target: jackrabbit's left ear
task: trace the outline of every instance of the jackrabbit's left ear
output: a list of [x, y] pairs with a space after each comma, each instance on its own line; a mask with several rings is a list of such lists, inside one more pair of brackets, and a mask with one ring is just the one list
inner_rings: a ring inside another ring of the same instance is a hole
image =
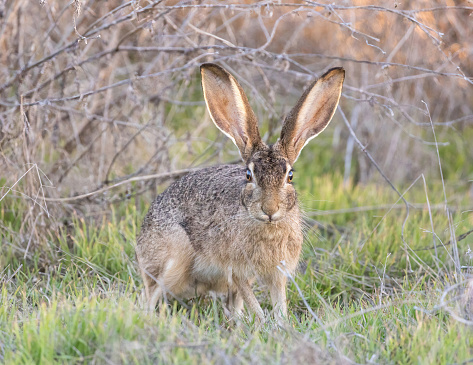
[[313, 138], [322, 132], [327, 126], [331, 120], [336, 110], [341, 94], [345, 73], [344, 68], [335, 68], [330, 70], [308, 88], [294, 107], [287, 116], [281, 131], [280, 140], [278, 141], [279, 147], [288, 159], [291, 165], [296, 161], [303, 147]]

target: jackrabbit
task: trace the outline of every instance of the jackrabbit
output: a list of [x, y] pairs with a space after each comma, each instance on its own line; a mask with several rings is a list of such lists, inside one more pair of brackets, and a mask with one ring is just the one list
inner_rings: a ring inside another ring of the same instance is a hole
[[238, 314], [242, 311], [244, 301], [260, 320], [264, 320], [264, 313], [252, 290], [252, 284], [257, 276], [269, 287], [274, 312], [278, 319], [287, 314], [286, 295], [286, 272], [293, 273], [299, 260], [303, 239], [301, 216], [293, 183], [293, 165], [306, 144], [325, 129], [334, 114], [340, 98], [345, 73], [342, 68], [331, 69], [309, 87], [285, 119], [279, 140], [274, 145], [266, 145], [260, 137], [256, 117], [243, 90], [234, 77], [218, 65], [208, 63], [201, 66], [203, 93], [208, 110], [215, 125], [236, 144], [245, 166], [225, 165], [207, 168], [190, 173], [174, 183], [155, 199], [145, 218], [137, 238], [136, 255], [144, 282], [148, 308], [154, 310], [158, 300], [169, 295], [182, 299], [212, 292], [228, 295], [227, 308]]

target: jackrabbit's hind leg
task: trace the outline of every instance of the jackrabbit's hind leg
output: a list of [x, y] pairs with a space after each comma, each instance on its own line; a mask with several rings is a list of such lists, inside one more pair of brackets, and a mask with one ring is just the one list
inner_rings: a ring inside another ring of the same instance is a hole
[[157, 302], [162, 296], [162, 289], [160, 284], [156, 278], [145, 270], [142, 269], [142, 276], [145, 288], [145, 295], [146, 299], [145, 304], [145, 310], [151, 311], [155, 311]]
[[147, 304], [147, 309], [152, 312], [156, 310], [156, 306], [159, 300], [161, 299], [162, 295], [162, 289], [158, 283], [155, 283], [150, 289], [150, 293]]

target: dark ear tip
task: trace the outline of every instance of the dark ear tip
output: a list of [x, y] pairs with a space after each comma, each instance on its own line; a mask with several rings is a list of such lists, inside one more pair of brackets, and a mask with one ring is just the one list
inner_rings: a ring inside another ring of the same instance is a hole
[[216, 64], [212, 63], [202, 63], [200, 67], [200, 71], [202, 74], [204, 70], [207, 70], [217, 72], [221, 72], [226, 73], [226, 71], [220, 66]]
[[200, 69], [202, 70], [207, 68], [211, 68], [211, 67], [216, 65], [212, 63], [211, 63], [204, 63], [200, 65]]
[[321, 79], [326, 79], [336, 75], [338, 75], [342, 77], [343, 80], [345, 76], [345, 71], [343, 67], [336, 67], [330, 69], [325, 73], [321, 76]]
[[200, 71], [202, 74], [204, 70], [211, 68], [214, 64], [210, 63], [204, 63], [200, 65]]

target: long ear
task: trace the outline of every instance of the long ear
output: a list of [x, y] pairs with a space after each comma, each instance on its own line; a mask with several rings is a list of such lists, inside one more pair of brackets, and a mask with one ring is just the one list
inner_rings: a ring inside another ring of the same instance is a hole
[[279, 146], [286, 155], [291, 165], [296, 161], [302, 149], [310, 140], [318, 135], [326, 128], [333, 116], [339, 101], [345, 75], [344, 68], [335, 68], [330, 70], [308, 88], [294, 107], [287, 116], [281, 131], [280, 139], [278, 142]]
[[213, 121], [218, 128], [233, 141], [238, 148], [242, 158], [246, 163], [255, 147], [262, 143], [257, 124], [257, 120], [255, 115], [242, 88], [233, 76], [219, 66], [211, 63], [201, 64], [202, 84], [205, 99], [208, 110]]

